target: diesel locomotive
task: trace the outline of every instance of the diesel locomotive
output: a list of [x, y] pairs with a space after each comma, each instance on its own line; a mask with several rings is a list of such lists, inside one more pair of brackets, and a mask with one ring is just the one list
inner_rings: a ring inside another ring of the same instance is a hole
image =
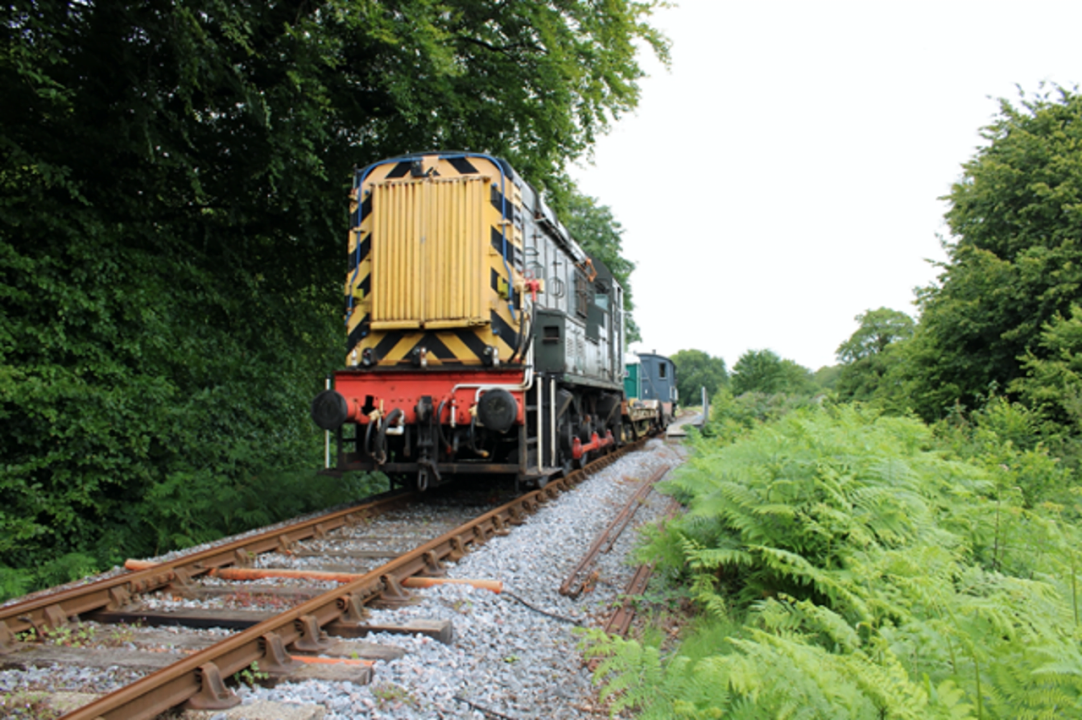
[[640, 403], [630, 407], [624, 395], [624, 290], [603, 263], [584, 252], [534, 189], [503, 159], [471, 152], [426, 152], [380, 161], [356, 172], [350, 196], [345, 322], [348, 335], [345, 367], [333, 373], [333, 384], [311, 403], [314, 422], [337, 437], [336, 470], [381, 470], [396, 482], [423, 490], [464, 474], [491, 473], [515, 476], [517, 482], [536, 486], [667, 421], [663, 408]]

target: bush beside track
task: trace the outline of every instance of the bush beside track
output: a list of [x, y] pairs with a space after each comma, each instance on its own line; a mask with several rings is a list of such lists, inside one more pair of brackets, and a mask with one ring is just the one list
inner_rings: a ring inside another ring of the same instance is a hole
[[1077, 498], [1069, 477], [1042, 449], [1021, 450], [1005, 439], [1019, 421], [1017, 409], [1003, 404], [990, 408], [973, 427], [931, 429], [914, 419], [883, 416], [850, 406], [804, 408], [751, 429], [734, 442], [709, 437], [695, 441], [695, 455], [666, 488], [690, 506], [687, 515], [657, 532], [643, 555], [659, 562], [670, 583], [653, 591], [655, 599], [689, 600], [698, 608], [678, 650], [654, 629], [638, 641], [594, 637], [593, 653], [606, 658], [597, 674], [614, 709], [638, 708], [643, 718], [778, 717], [797, 709], [807, 718], [987, 718], [1076, 716], [1082, 707], [1079, 605], [1078, 506], [1049, 501]]
[[[0, 435], [0, 457], [4, 458], [0, 497], [0, 598], [62, 582], [122, 561], [127, 555], [146, 556], [226, 535], [368, 494], [363, 482], [323, 479], [304, 469], [321, 466], [322, 434], [310, 426], [306, 411], [315, 380], [326, 373], [318, 358], [332, 357], [332, 311], [315, 296], [265, 307], [257, 319], [250, 312], [260, 301], [257, 284], [238, 294], [239, 273], [202, 271], [162, 263], [150, 255], [119, 248], [69, 249], [66, 254], [20, 253], [2, 245], [4, 267], [21, 269], [8, 286], [6, 307], [19, 309], [3, 324], [10, 346], [0, 379], [0, 414], [6, 431]], [[282, 376], [304, 379], [282, 383]]]

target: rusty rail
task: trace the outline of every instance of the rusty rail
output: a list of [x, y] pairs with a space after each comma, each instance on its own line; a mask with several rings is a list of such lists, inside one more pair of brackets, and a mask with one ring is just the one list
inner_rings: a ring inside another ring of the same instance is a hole
[[610, 551], [618, 538], [626, 528], [648, 494], [652, 491], [655, 484], [668, 472], [669, 468], [661, 468], [654, 473], [632, 496], [608, 526], [595, 540], [586, 553], [559, 588], [559, 592], [563, 595], [575, 598], [579, 597], [587, 587], [590, 577], [586, 572], [594, 563], [599, 554]]
[[[625, 588], [623, 594], [623, 599], [620, 605], [613, 613], [604, 626], [604, 630], [607, 634], [626, 635], [635, 614], [632, 598], [642, 595], [646, 589], [656, 564], [652, 562], [640, 566]], [[681, 508], [680, 503], [674, 499], [669, 502], [664, 518], [673, 518]], [[593, 660], [589, 666], [591, 670], [597, 665]]]
[[[170, 708], [185, 703], [190, 707], [213, 709], [228, 707], [238, 702], [221, 679], [258, 662], [262, 672], [286, 673], [293, 664], [285, 648], [292, 645], [296, 650], [317, 652], [328, 644], [327, 633], [349, 637], [363, 630], [363, 604], [381, 595], [402, 596], [401, 578], [439, 571], [443, 559], [457, 560], [470, 548], [522, 521], [528, 513], [607, 465], [624, 453], [616, 453], [603, 457], [581, 470], [495, 509], [346, 584], [325, 593], [297, 607], [239, 633], [64, 716], [62, 720], [120, 720], [152, 718]], [[640, 448], [646, 439], [628, 445], [624, 452]]]
[[286, 550], [297, 541], [320, 536], [329, 531], [348, 524], [356, 524], [375, 513], [385, 511], [388, 507], [408, 500], [413, 494], [407, 493], [392, 496], [344, 509], [166, 561], [146, 570], [119, 575], [59, 592], [0, 607], [0, 654], [4, 649], [4, 639], [32, 627], [39, 631], [63, 626], [70, 618], [104, 609], [112, 610], [127, 604], [133, 595], [154, 591], [173, 583], [182, 583], [193, 577], [227, 565], [246, 564], [257, 554], [274, 550]]
[[635, 614], [631, 598], [641, 596], [645, 591], [653, 572], [655, 564], [651, 562], [640, 566], [624, 590], [624, 599], [621, 604], [605, 624], [604, 631], [608, 634], [625, 635]]

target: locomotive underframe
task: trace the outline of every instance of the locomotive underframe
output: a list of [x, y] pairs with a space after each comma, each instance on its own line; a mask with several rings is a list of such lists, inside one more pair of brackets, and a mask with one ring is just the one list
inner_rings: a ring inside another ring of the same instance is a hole
[[[588, 380], [584, 382], [562, 373], [534, 374], [527, 388], [512, 392], [518, 406], [514, 424], [504, 432], [494, 431], [479, 421], [476, 404], [463, 399], [451, 405], [453, 393], [413, 395], [400, 389], [393, 405], [385, 398], [346, 391], [351, 406], [364, 402], [357, 416], [337, 429], [337, 471], [382, 471], [392, 478], [392, 483], [426, 489], [449, 481], [458, 474], [512, 475], [518, 483], [541, 487], [549, 480], [587, 462], [591, 458], [647, 433], [664, 419], [656, 412], [627, 408], [618, 385]], [[348, 387], [367, 378], [372, 388], [386, 390], [391, 372], [338, 373], [338, 385]], [[472, 373], [464, 372], [455, 380], [472, 388], [492, 381], [492, 370], [473, 374], [474, 383], [463, 382]], [[501, 373], [507, 378], [527, 378], [526, 370], [508, 368]], [[399, 386], [405, 386], [408, 374], [399, 372]], [[447, 376], [432, 376], [447, 387]], [[423, 393], [424, 384], [419, 384], [413, 383], [416, 393]], [[393, 427], [386, 421], [395, 418]]]

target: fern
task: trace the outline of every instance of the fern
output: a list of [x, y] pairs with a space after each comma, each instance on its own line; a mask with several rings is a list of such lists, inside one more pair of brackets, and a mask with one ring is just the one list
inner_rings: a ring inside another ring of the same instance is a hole
[[609, 702], [613, 713], [639, 708], [651, 704], [655, 690], [661, 683], [662, 675], [659, 650], [655, 647], [645, 646], [637, 642], [617, 637], [611, 637], [596, 629], [586, 632], [584, 653], [587, 658], [601, 658], [594, 672], [595, 680], [609, 678], [599, 694], [601, 702]]
[[[719, 627], [740, 622], [709, 652], [693, 656], [682, 649], [663, 664], [650, 647], [611, 644], [617, 650], [606, 667], [615, 708], [641, 708], [644, 717], [968, 718], [1061, 717], [1082, 715], [1082, 670], [1079, 585], [1081, 535], [1072, 519], [1082, 515], [1074, 505], [1041, 504], [1011, 485], [1015, 471], [983, 462], [963, 462], [929, 450], [935, 440], [927, 428], [910, 419], [882, 417], [850, 407], [799, 410], [772, 424], [756, 427], [729, 447], [699, 439], [699, 454], [664, 487], [689, 503], [689, 515], [653, 534], [642, 555], [656, 554], [670, 577], [687, 576], [692, 596]], [[1025, 465], [1019, 473], [1051, 472], [1041, 453], [1027, 455], [991, 444], [997, 456]], [[638, 681], [654, 685], [651, 692], [639, 691]]]

